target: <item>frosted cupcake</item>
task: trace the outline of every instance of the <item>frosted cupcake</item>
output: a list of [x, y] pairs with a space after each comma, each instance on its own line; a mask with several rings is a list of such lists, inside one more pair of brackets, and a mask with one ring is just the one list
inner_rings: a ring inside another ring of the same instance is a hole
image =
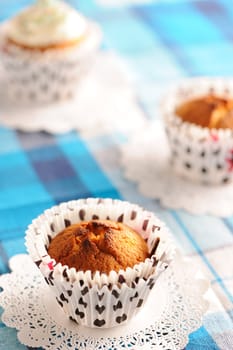
[[72, 96], [75, 92], [78, 84], [90, 67], [101, 40], [101, 33], [99, 27], [94, 23], [88, 20], [74, 9], [68, 5], [58, 0], [38, 0], [37, 2], [3, 24], [0, 30], [0, 41], [1, 59], [6, 72], [7, 88], [8, 96], [16, 101], [31, 102], [48, 102], [63, 99]]
[[128, 321], [142, 308], [159, 277], [174, 259], [175, 249], [165, 225], [152, 214], [133, 204], [117, 200], [107, 199], [84, 199], [61, 204], [50, 209], [33, 221], [26, 233], [26, 246], [31, 257], [42, 273], [58, 304], [69, 318], [80, 325], [96, 328], [107, 328], [117, 326]]
[[226, 79], [208, 78], [195, 78], [184, 81], [168, 93], [162, 104], [162, 110], [167, 134], [171, 149], [171, 165], [176, 173], [188, 179], [207, 184], [219, 185], [229, 183], [233, 178], [233, 85], [232, 81]]

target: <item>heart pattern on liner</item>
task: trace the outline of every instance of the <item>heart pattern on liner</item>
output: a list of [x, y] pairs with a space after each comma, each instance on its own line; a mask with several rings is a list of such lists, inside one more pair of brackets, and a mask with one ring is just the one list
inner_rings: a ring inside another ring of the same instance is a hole
[[100, 306], [101, 305], [96, 305], [95, 308], [99, 314], [102, 314], [105, 309], [105, 306], [104, 305]]
[[105, 321], [104, 319], [100, 320], [99, 319], [95, 319], [94, 323], [93, 324], [98, 327], [100, 327], [104, 326], [106, 322]]
[[121, 316], [116, 317], [116, 322], [119, 324], [127, 320], [127, 316], [128, 315], [124, 314]]

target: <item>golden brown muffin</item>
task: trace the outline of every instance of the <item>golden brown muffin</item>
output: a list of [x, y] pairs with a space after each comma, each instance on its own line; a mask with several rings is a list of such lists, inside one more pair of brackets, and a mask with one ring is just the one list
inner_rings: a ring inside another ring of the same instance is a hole
[[107, 274], [113, 270], [117, 272], [121, 269], [125, 270], [128, 267], [132, 267], [136, 264], [145, 260], [149, 255], [147, 244], [141, 236], [135, 231], [129, 227], [121, 223], [115, 222], [108, 220], [94, 220], [87, 222], [83, 222], [69, 226], [53, 238], [48, 249], [48, 254], [58, 262], [71, 268], [73, 267], [77, 270], [85, 271], [90, 270], [93, 272], [99, 271]]
[[211, 95], [189, 101], [188, 101], [177, 107], [176, 114], [184, 121], [196, 124], [200, 126], [205, 127], [219, 129], [221, 128], [224, 129], [228, 128], [233, 129], [233, 100], [230, 100]]

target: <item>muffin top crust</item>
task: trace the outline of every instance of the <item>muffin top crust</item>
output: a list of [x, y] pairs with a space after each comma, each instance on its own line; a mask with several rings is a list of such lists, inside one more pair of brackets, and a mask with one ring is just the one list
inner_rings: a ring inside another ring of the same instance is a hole
[[175, 112], [183, 121], [191, 123], [198, 125], [202, 127], [206, 127], [212, 129], [233, 129], [233, 99], [228, 99], [212, 95], [208, 95], [203, 97], [187, 101], [181, 104], [177, 107]]
[[89, 270], [93, 272], [97, 271], [108, 274], [113, 270], [117, 272], [122, 269], [123, 271], [128, 267], [132, 267], [137, 264], [144, 261], [149, 257], [148, 247], [144, 239], [135, 231], [129, 227], [123, 224], [109, 220], [92, 220], [71, 225], [55, 236], [50, 243], [48, 250], [49, 255], [62, 265], [66, 265], [70, 268], [74, 267], [78, 271], [85, 271]]

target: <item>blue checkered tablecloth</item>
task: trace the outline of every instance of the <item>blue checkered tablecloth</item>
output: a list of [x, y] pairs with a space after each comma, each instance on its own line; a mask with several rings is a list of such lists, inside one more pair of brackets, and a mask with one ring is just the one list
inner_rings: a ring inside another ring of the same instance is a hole
[[[126, 136], [119, 133], [85, 139], [80, 137], [75, 131], [57, 136], [42, 132], [26, 133], [0, 126], [0, 274], [8, 272], [8, 259], [15, 254], [25, 252], [24, 241], [24, 232], [30, 221], [44, 210], [59, 202], [84, 197], [108, 197], [124, 199], [137, 203], [154, 212], [170, 227], [179, 246], [184, 254], [190, 256], [194, 264], [198, 264], [210, 279], [212, 288], [216, 296], [217, 303], [204, 318], [202, 327], [191, 335], [186, 350], [233, 350], [233, 217], [222, 219], [205, 215], [195, 216], [181, 210], [173, 210], [162, 208], [157, 201], [145, 198], [138, 191], [135, 185], [125, 179], [119, 164], [119, 146], [126, 141]], [[148, 119], [157, 118], [154, 114], [155, 102], [154, 94], [158, 87], [184, 76], [207, 75], [215, 75], [228, 76], [233, 75], [233, 2], [229, 0], [175, 0], [163, 0], [128, 6], [104, 7], [96, 0], [71, 0], [70, 3], [98, 22], [104, 31], [103, 49], [113, 49], [124, 60], [133, 79], [138, 103]], [[5, 327], [0, 321], [0, 350], [26, 349], [18, 342], [15, 330]], [[25, 0], [0, 0], [0, 21], [8, 18], [31, 1]]]

